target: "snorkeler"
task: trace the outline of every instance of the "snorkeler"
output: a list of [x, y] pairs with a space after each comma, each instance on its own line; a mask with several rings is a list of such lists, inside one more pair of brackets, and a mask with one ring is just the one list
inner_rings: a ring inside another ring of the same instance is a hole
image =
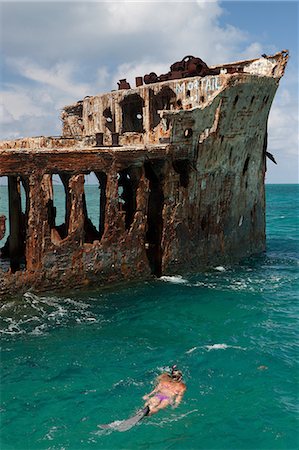
[[157, 377], [157, 386], [148, 394], [143, 397], [143, 400], [146, 400], [144, 407], [148, 407], [149, 411], [147, 415], [151, 415], [156, 413], [160, 410], [165, 408], [171, 404], [174, 408], [178, 406], [181, 401], [186, 390], [186, 385], [183, 383], [182, 378], [183, 376], [181, 371], [177, 369], [177, 365], [173, 365], [170, 374], [166, 372]]
[[145, 417], [156, 413], [161, 409], [165, 409], [168, 405], [172, 405], [174, 408], [179, 405], [186, 390], [186, 386], [182, 381], [182, 372], [178, 370], [176, 365], [173, 365], [170, 374], [166, 372], [157, 377], [157, 385], [153, 391], [143, 397], [146, 402], [143, 408], [140, 410], [133, 416], [128, 419], [119, 421], [119, 420], [106, 424], [97, 425], [103, 429], [110, 429], [122, 432], [128, 430], [134, 426]]

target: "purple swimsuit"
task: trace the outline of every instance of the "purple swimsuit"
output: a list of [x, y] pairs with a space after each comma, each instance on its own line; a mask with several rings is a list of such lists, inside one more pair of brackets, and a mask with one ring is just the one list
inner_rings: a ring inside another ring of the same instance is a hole
[[161, 393], [159, 393], [154, 396], [157, 397], [160, 401], [161, 402], [164, 400], [169, 400], [169, 397], [168, 396]]

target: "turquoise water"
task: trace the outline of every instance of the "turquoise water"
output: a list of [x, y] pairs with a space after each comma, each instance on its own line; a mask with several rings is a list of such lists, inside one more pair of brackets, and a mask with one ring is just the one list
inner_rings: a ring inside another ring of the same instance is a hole
[[[62, 295], [28, 295], [12, 299], [1, 306], [2, 347], [1, 352], [1, 450], [16, 449], [141, 449], [295, 449], [299, 447], [298, 430], [298, 248], [298, 185], [269, 185], [267, 189], [267, 254], [244, 261], [235, 267], [216, 268], [205, 273], [172, 277], [145, 283], [133, 284], [118, 289]], [[175, 362], [183, 371], [187, 389], [183, 402], [177, 409], [165, 409], [124, 433], [100, 430], [97, 425], [126, 418], [142, 406], [142, 396], [151, 390], [156, 376]]]

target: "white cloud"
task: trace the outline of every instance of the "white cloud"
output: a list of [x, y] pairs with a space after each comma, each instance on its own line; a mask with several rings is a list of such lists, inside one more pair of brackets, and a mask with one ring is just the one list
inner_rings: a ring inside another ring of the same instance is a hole
[[2, 125], [5, 125], [13, 123], [15, 121], [15, 117], [13, 116], [9, 110], [8, 111], [4, 105], [5, 104], [0, 103], [0, 121]]
[[261, 44], [257, 42], [252, 42], [241, 54], [241, 59], [253, 59], [262, 54], [263, 52], [263, 48]]
[[4, 109], [10, 114], [13, 119], [17, 120], [24, 116], [39, 116], [43, 114], [42, 108], [40, 106], [37, 98], [28, 90], [16, 85], [17, 86], [12, 85], [9, 90], [3, 91], [1, 93], [1, 97], [4, 104]]
[[89, 94], [96, 95], [96, 93], [102, 93], [112, 89], [113, 85], [111, 85], [111, 75], [108, 70], [107, 67], [99, 67], [95, 72], [96, 76], [94, 82], [91, 84]]
[[268, 161], [267, 182], [285, 182], [294, 183], [299, 182], [298, 173], [298, 163], [299, 151], [298, 144], [299, 140], [298, 131], [298, 100], [292, 96], [290, 91], [286, 87], [278, 91], [270, 112], [269, 121], [269, 132], [268, 151], [274, 155], [278, 165], [274, 165]]
[[[284, 157], [287, 155], [298, 155], [298, 108], [291, 98], [284, 106], [278, 102], [274, 104], [270, 113], [269, 120], [269, 128], [270, 132], [269, 141], [269, 151], [279, 152]], [[287, 95], [291, 95], [288, 92]]]
[[2, 134], [3, 138], [11, 138], [34, 135], [60, 133], [60, 111], [64, 106], [73, 102], [89, 94], [96, 88], [100, 90], [107, 87], [110, 77], [106, 68], [99, 68], [95, 74], [95, 81], [93, 85], [76, 81], [75, 77], [77, 69], [73, 64], [67, 63], [58, 63], [49, 69], [40, 66], [36, 63], [28, 59], [20, 58], [11, 58], [8, 62], [8, 66], [18, 74], [30, 81], [29, 85], [20, 83], [10, 83], [4, 84], [4, 88], [0, 93], [2, 101], [0, 110], [2, 126]]
[[[121, 78], [128, 78], [133, 88], [135, 77], [154, 71], [159, 74], [168, 72], [170, 64], [189, 54], [200, 57], [210, 65], [224, 62], [254, 58], [262, 53], [276, 50], [270, 41], [266, 48], [256, 38], [252, 39], [249, 32], [228, 24], [222, 26], [220, 20], [224, 13], [226, 2], [200, 0], [181, 2], [160, 1], [108, 2], [2, 2], [2, 47], [4, 58], [6, 78], [1, 96], [2, 100], [3, 138], [27, 135], [52, 134], [60, 132], [59, 114], [62, 107], [84, 97], [117, 88], [117, 81]], [[294, 85], [297, 81], [297, 74], [287, 72], [272, 109], [269, 124], [269, 149], [279, 158], [283, 154], [286, 161], [294, 161], [298, 139], [298, 102], [294, 94]]]
[[59, 62], [50, 68], [43, 68], [36, 63], [28, 59], [22, 58], [12, 58], [7, 61], [10, 66], [16, 69], [18, 73], [22, 74], [22, 76], [30, 80], [50, 86], [72, 96], [77, 95], [78, 97], [87, 95], [90, 86], [85, 83], [74, 83], [72, 76], [74, 72], [74, 65], [68, 62]]

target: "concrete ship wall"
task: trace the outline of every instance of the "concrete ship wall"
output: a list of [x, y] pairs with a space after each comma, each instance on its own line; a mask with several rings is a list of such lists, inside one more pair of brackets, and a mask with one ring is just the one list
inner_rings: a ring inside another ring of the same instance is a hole
[[[100, 96], [90, 97], [65, 108], [62, 114], [63, 134], [60, 138], [48, 137], [30, 138], [1, 142], [0, 159], [0, 175], [8, 178], [10, 237], [1, 249], [0, 293], [24, 292], [30, 288], [37, 290], [67, 289], [89, 284], [104, 285], [111, 282], [199, 270], [212, 265], [234, 261], [265, 249], [265, 204], [264, 181], [266, 167], [267, 121], [272, 101], [287, 62], [287, 51], [270, 57], [215, 67], [212, 75], [159, 82], [132, 89], [123, 89]], [[100, 215], [99, 224], [93, 224], [89, 217], [84, 186], [84, 174], [94, 172], [99, 188]], [[64, 187], [66, 200], [64, 225], [57, 226], [53, 192], [53, 174], [58, 174]], [[20, 190], [21, 184], [27, 195], [22, 214]]]

